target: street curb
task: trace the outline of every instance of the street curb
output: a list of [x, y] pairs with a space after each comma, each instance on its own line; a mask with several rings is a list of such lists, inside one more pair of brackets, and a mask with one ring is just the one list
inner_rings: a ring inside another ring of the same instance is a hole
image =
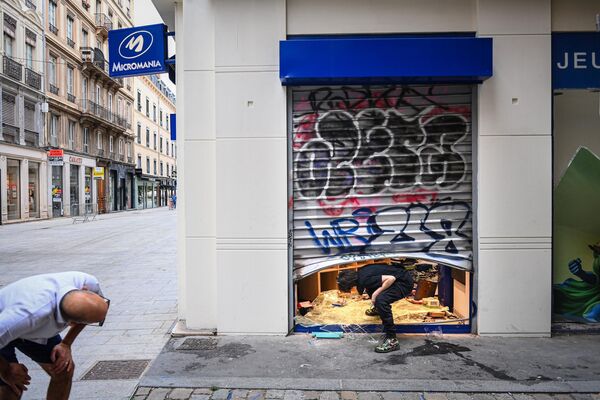
[[139, 387], [198, 388], [255, 389], [306, 390], [331, 391], [384, 391], [407, 392], [444, 392], [489, 393], [508, 392], [521, 393], [600, 393], [600, 380], [590, 381], [507, 381], [485, 380], [406, 380], [344, 379], [340, 380], [332, 379], [261, 378], [233, 378], [229, 377], [219, 378], [209, 378], [145, 377], [139, 383]]

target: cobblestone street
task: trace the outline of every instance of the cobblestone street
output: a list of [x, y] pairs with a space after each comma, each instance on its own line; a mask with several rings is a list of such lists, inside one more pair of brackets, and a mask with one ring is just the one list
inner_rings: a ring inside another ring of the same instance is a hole
[[[161, 208], [141, 211], [132, 211], [98, 216], [95, 222], [73, 224], [70, 218], [11, 225], [0, 227], [0, 253], [2, 257], [1, 285], [35, 274], [73, 270], [78, 270], [93, 274], [99, 279], [105, 296], [112, 300], [106, 324], [101, 328], [87, 327], [74, 343], [75, 378], [71, 399], [129, 399], [136, 387], [138, 379], [88, 380], [81, 379], [98, 361], [123, 360], [153, 360], [168, 339], [167, 333], [176, 319], [176, 251], [175, 244], [176, 216], [174, 211]], [[25, 356], [18, 355], [31, 371], [32, 382], [23, 400], [44, 399], [48, 378], [42, 370]]]
[[181, 400], [472, 400], [596, 400], [600, 400], [600, 394], [553, 394], [541, 393], [537, 394], [507, 393], [438, 393], [416, 392], [389, 392], [321, 391], [277, 390], [239, 390], [219, 389], [215, 390], [206, 388], [195, 389], [185, 388], [155, 388], [139, 387], [132, 399], [147, 400], [162, 400], [166, 399]]

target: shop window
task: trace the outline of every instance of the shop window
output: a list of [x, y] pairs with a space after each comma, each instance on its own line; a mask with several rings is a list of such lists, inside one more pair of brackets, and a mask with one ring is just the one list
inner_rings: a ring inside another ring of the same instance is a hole
[[19, 160], [9, 159], [7, 161], [7, 208], [8, 214], [7, 216], [8, 220], [16, 220], [21, 218], [21, 208], [20, 201], [21, 203], [20, 186], [20, 167], [21, 163]]
[[79, 182], [79, 178], [80, 166], [72, 164], [70, 166], [70, 198], [71, 216], [76, 216], [80, 215], [79, 194], [80, 185]]
[[92, 184], [93, 180], [92, 176], [93, 172], [91, 167], [85, 167], [84, 190], [85, 211], [89, 214], [93, 212], [92, 199]]
[[39, 163], [33, 162], [29, 162], [28, 167], [28, 187], [29, 209], [29, 217], [34, 218], [40, 218], [39, 199]]
[[53, 217], [61, 217], [63, 214], [62, 200], [63, 198], [63, 166], [52, 166], [52, 187], [51, 191], [52, 203], [52, 213]]

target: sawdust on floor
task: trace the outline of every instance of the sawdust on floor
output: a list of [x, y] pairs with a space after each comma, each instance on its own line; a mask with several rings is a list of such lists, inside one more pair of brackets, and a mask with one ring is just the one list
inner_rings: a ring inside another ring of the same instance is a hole
[[[350, 296], [346, 295], [340, 295], [339, 290], [330, 290], [321, 293], [312, 303], [314, 307], [307, 313], [303, 317], [297, 318], [297, 323], [304, 325], [325, 324], [380, 324], [382, 320], [377, 316], [372, 317], [366, 315], [364, 312], [372, 306], [371, 301], [367, 299], [362, 299], [359, 295], [355, 294]], [[411, 324], [429, 322], [449, 322], [459, 317], [449, 312], [449, 308], [445, 306], [433, 307], [427, 307], [422, 304], [413, 304], [406, 299], [402, 299], [392, 304], [392, 309], [395, 323], [402, 324]], [[431, 312], [445, 311], [447, 317], [437, 318], [433, 318], [427, 315]]]

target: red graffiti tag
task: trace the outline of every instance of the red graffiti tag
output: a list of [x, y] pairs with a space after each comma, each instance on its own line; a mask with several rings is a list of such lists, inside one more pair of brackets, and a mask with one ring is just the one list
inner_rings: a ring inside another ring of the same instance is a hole
[[420, 188], [411, 193], [396, 194], [392, 198], [395, 203], [432, 203], [438, 198], [438, 193], [425, 190]]

